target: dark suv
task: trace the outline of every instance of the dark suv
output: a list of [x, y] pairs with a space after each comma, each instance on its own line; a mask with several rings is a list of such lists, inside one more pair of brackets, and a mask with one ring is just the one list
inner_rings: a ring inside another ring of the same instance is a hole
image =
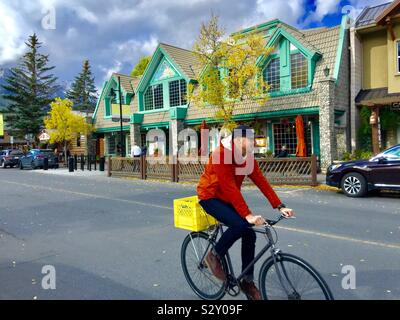
[[5, 150], [1, 150], [0, 153], [0, 167], [2, 168], [11, 167], [11, 168], [18, 165], [19, 161], [19, 159], [25, 154], [21, 151], [16, 149], [7, 149]]
[[326, 183], [331, 186], [341, 188], [344, 193], [350, 197], [363, 197], [368, 191], [384, 189], [396, 190], [400, 190], [400, 143], [373, 157], [368, 160], [360, 160], [350, 161], [332, 165], [328, 168], [326, 178]]

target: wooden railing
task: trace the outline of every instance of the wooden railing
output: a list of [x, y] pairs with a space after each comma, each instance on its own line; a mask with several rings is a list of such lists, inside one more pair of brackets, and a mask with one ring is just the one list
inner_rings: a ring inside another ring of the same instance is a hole
[[142, 166], [143, 162], [141, 158], [133, 158], [113, 157], [109, 157], [108, 175], [119, 176], [142, 178], [142, 174], [143, 170]]
[[[178, 159], [174, 164], [170, 164], [168, 157], [160, 158], [131, 158], [109, 157], [108, 176], [121, 176], [134, 177], [144, 179], [160, 179], [169, 180], [175, 182], [197, 182], [204, 170], [205, 165], [205, 161], [182, 158]], [[315, 156], [300, 158], [281, 158], [257, 159], [260, 169], [267, 178], [272, 184], [279, 185], [287, 184], [290, 185], [309, 185], [313, 186], [317, 185], [317, 162]], [[250, 183], [249, 179], [245, 179], [245, 184]]]

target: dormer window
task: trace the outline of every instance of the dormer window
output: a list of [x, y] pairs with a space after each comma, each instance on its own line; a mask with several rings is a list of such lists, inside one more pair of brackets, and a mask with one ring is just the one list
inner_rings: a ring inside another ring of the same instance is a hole
[[290, 58], [291, 68], [291, 88], [294, 89], [304, 88], [307, 87], [308, 83], [308, 63], [307, 59], [302, 53], [298, 52], [299, 53], [292, 53]]
[[269, 92], [273, 92], [280, 91], [280, 58], [273, 58], [265, 68], [263, 73], [264, 79], [270, 86]]

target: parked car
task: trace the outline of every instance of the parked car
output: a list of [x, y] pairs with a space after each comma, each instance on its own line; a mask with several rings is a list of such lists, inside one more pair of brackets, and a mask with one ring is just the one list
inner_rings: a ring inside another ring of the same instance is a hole
[[19, 167], [20, 169], [29, 168], [34, 169], [39, 168], [43, 168], [44, 162], [44, 158], [48, 158], [48, 167], [51, 168], [58, 168], [59, 166], [57, 157], [52, 150], [48, 149], [31, 149], [30, 151], [26, 153], [22, 158], [21, 156], [19, 163]]
[[21, 151], [16, 149], [8, 149], [0, 151], [0, 165], [2, 168], [11, 167], [11, 168], [18, 165], [19, 161], [19, 159], [25, 154]]
[[332, 165], [328, 168], [326, 178], [326, 183], [331, 186], [341, 188], [344, 193], [350, 197], [362, 197], [372, 190], [379, 190], [383, 189], [394, 190], [400, 190], [400, 143], [367, 160], [360, 160], [350, 161]]

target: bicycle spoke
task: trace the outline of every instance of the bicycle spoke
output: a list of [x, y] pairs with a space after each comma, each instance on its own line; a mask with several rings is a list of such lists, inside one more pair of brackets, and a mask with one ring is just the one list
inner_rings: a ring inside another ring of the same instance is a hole
[[[316, 300], [321, 299], [326, 300], [325, 291], [321, 284], [321, 281], [317, 281], [316, 279], [310, 271], [296, 260], [292, 258], [285, 258], [278, 262], [277, 265], [271, 263], [267, 270], [265, 271], [264, 282], [260, 285], [264, 286], [264, 291], [268, 299], [312, 299]], [[277, 275], [279, 271], [280, 277]]]
[[195, 292], [202, 297], [217, 297], [224, 293], [225, 285], [214, 277], [214, 276], [203, 261], [202, 261], [211, 247], [208, 238], [204, 235], [195, 234], [190, 236], [185, 249], [184, 264], [184, 270], [186, 269], [185, 275]]

